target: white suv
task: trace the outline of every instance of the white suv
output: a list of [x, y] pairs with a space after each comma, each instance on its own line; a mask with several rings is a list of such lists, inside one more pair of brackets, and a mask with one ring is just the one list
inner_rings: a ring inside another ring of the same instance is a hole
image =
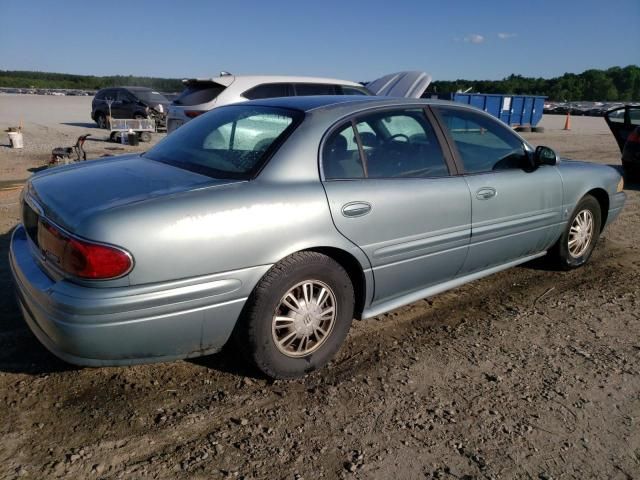
[[219, 77], [208, 79], [194, 79], [184, 80], [185, 89], [173, 102], [169, 108], [167, 118], [167, 132], [170, 133], [191, 119], [216, 107], [249, 100], [276, 97], [320, 95], [371, 95], [372, 93], [360, 84], [350, 81], [324, 78], [289, 76], [235, 76], [230, 74], [222, 73]]

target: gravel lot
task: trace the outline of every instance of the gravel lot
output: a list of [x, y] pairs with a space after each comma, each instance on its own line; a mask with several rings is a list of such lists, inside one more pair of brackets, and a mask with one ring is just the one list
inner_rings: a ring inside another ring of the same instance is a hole
[[[20, 152], [6, 148], [6, 135], [0, 145], [0, 189], [0, 478], [9, 478], [327, 478], [430, 478], [463, 479], [640, 478], [640, 254], [640, 185], [627, 184], [628, 204], [618, 221], [605, 232], [588, 267], [567, 273], [554, 272], [543, 260], [510, 270], [370, 320], [355, 323], [344, 347], [330, 367], [295, 382], [270, 382], [245, 369], [232, 350], [198, 360], [122, 368], [79, 369], [62, 363], [46, 351], [27, 330], [12, 295], [7, 256], [9, 233], [18, 220], [19, 183], [44, 164], [52, 147], [69, 145], [83, 132], [96, 134], [88, 149], [90, 157], [122, 152], [89, 123], [90, 97], [0, 97], [0, 128], [24, 122], [26, 148]], [[533, 144], [545, 144], [570, 157], [618, 166], [620, 154], [602, 118], [573, 117], [573, 131], [562, 131], [563, 117], [544, 118], [545, 134], [525, 134]]]

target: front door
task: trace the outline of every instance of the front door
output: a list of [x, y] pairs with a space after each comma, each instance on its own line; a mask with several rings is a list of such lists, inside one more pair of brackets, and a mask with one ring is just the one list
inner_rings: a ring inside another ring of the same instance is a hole
[[436, 107], [441, 122], [455, 147], [464, 177], [469, 187], [472, 205], [472, 232], [469, 253], [461, 273], [471, 273], [515, 260], [547, 250], [560, 235], [563, 227], [562, 213], [563, 195], [562, 180], [555, 166], [544, 166], [534, 169], [525, 145], [507, 126], [482, 113], [454, 107]]
[[623, 151], [627, 139], [633, 130], [640, 125], [640, 107], [636, 107], [627, 105], [607, 112], [604, 117], [606, 122], [614, 136], [621, 152]]
[[471, 206], [468, 187], [464, 178], [453, 176], [435, 132], [421, 108], [388, 110], [365, 114], [338, 127], [328, 138], [323, 147], [323, 180], [334, 222], [340, 232], [363, 250], [370, 260], [375, 280], [373, 305], [455, 277], [462, 266], [466, 256], [470, 236]]

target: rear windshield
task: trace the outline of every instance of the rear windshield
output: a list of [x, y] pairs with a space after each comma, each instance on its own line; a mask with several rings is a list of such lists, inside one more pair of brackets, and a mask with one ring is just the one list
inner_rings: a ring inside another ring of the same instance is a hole
[[302, 119], [303, 112], [277, 108], [254, 106], [229, 106], [216, 109], [189, 122], [171, 134], [144, 155], [145, 158], [165, 163], [216, 178], [250, 179], [261, 169], [264, 164]]
[[132, 93], [138, 98], [144, 102], [154, 104], [168, 103], [168, 99], [158, 92], [152, 91], [133, 91]]
[[172, 102], [176, 105], [192, 106], [207, 103], [215, 99], [226, 87], [222, 85], [212, 82], [198, 82], [196, 83], [189, 83], [181, 94]]

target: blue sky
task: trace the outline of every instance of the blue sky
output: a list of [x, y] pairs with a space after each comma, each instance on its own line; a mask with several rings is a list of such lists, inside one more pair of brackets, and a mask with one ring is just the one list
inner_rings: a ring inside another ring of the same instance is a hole
[[185, 78], [216, 75], [221, 69], [240, 74], [294, 74], [328, 76], [356, 80], [369, 80], [397, 70], [425, 70], [436, 79], [499, 79], [512, 73], [547, 77], [589, 69], [640, 63], [640, 0], [618, 0], [456, 1], [396, 0], [356, 2], [325, 0], [319, 1], [167, 0], [54, 1], [0, 0], [0, 69], [48, 71], [97, 75], [124, 74]]

